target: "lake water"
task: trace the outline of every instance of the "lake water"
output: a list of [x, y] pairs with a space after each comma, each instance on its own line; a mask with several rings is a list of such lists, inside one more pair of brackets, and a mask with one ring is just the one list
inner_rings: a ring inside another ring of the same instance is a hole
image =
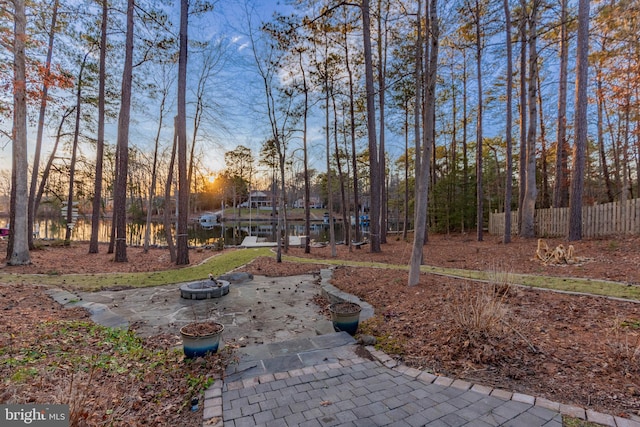
[[[209, 245], [214, 245], [224, 236], [224, 244], [228, 246], [239, 245], [245, 237], [249, 235], [261, 237], [271, 240], [273, 227], [269, 222], [254, 222], [250, 223], [244, 222], [235, 223], [231, 222], [216, 224], [212, 227], [203, 228], [198, 222], [189, 222], [188, 227], [188, 244], [193, 247]], [[36, 227], [37, 233], [35, 237], [45, 239], [64, 239], [66, 232], [66, 223], [62, 221], [40, 220]], [[145, 223], [132, 222], [127, 224], [127, 233], [126, 240], [128, 246], [143, 246], [146, 227]], [[91, 236], [91, 220], [79, 217], [73, 227], [71, 240], [76, 241], [89, 241]], [[151, 222], [150, 227], [150, 246], [166, 246], [164, 226], [161, 222]], [[329, 242], [329, 225], [322, 222], [312, 222], [310, 238], [319, 242]], [[98, 236], [99, 242], [108, 242], [111, 231], [111, 220], [101, 220], [99, 228]], [[293, 222], [289, 221], [289, 235], [304, 235], [304, 222]], [[335, 236], [337, 242], [344, 239], [342, 223], [335, 223]], [[172, 230], [175, 239], [175, 223]]]

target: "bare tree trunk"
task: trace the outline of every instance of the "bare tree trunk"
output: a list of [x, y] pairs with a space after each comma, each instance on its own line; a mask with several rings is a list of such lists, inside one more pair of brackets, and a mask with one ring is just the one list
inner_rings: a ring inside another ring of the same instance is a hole
[[[11, 152], [15, 154], [12, 157], [11, 181], [10, 198], [9, 220], [9, 224], [15, 223], [16, 217], [16, 186], [17, 188], [16, 182], [15, 151]], [[9, 263], [13, 254], [14, 244], [15, 238], [13, 233], [10, 229], [7, 245], [6, 259]], [[14, 118], [14, 129], [15, 127], [15, 116]], [[26, 243], [28, 249], [28, 239]], [[15, 138], [14, 143], [15, 145]], [[26, 188], [26, 182], [25, 185]]]
[[116, 231], [116, 227], [118, 211], [118, 205], [119, 201], [116, 197], [116, 190], [119, 165], [118, 161], [120, 148], [116, 143], [115, 153], [114, 176], [114, 188], [112, 191], [113, 197], [113, 201], [112, 218], [110, 230], [109, 241], [107, 252], [109, 255], [115, 252]]
[[[432, 118], [427, 117], [427, 114], [431, 114], [435, 112], [435, 109], [430, 109], [429, 106], [424, 106], [422, 113], [422, 120], [424, 128], [422, 138], [423, 150], [427, 150], [427, 145], [431, 145], [428, 149], [430, 153], [432, 153], [435, 141], [432, 137], [436, 135], [428, 135], [427, 133], [428, 123]], [[423, 101], [425, 104], [429, 103], [429, 94], [428, 96], [430, 73], [429, 75], [430, 65], [425, 63], [425, 71], [423, 74], [423, 84], [422, 88], [423, 92]], [[424, 59], [426, 63], [430, 58], [430, 25], [430, 21], [428, 21], [426, 25], [426, 37], [424, 45]], [[427, 210], [424, 218], [425, 222], [423, 242], [423, 246], [428, 240], [428, 210]], [[425, 0], [425, 19], [429, 19], [429, 2]], [[430, 180], [432, 176], [431, 171], [431, 167], [434, 163], [430, 163], [429, 168], [429, 172], [426, 176], [426, 180]], [[426, 157], [422, 157], [423, 162], [422, 167], [428, 167], [424, 165], [424, 161], [431, 162], [431, 156]], [[429, 194], [427, 189], [427, 204], [428, 206], [428, 200]], [[418, 197], [416, 197], [417, 202]]]
[[[357, 164], [356, 139], [355, 108], [355, 101], [353, 75], [351, 68], [349, 56], [349, 33], [345, 27], [343, 30], [343, 40], [345, 63], [345, 67], [348, 76], [349, 98], [349, 118], [351, 150], [351, 161], [353, 172], [353, 214], [355, 218], [355, 232], [354, 237], [355, 241], [361, 241], [361, 234], [359, 224], [359, 207], [360, 203], [359, 196], [359, 190]], [[350, 252], [352, 249], [352, 243], [350, 240], [348, 243]]]
[[573, 152], [573, 162], [570, 197], [569, 228], [569, 241], [582, 240], [582, 197], [584, 185], [584, 170], [586, 159], [587, 131], [587, 109], [588, 99], [587, 95], [588, 73], [589, 16], [590, 0], [579, 0], [578, 15], [577, 57], [576, 68], [576, 96], [575, 119], [575, 142]]
[[[286, 187], [285, 175], [286, 171], [286, 148], [283, 143], [282, 145], [278, 145], [279, 165], [280, 171], [280, 193], [279, 202], [278, 225], [278, 238], [281, 243], [280, 247], [284, 250], [284, 253], [288, 253], [289, 243], [289, 237], [287, 216]], [[279, 257], [281, 258], [281, 253]]]
[[40, 204], [45, 187], [47, 181], [52, 167], [57, 154], [57, 150], [62, 134], [62, 129], [65, 121], [71, 114], [75, 110], [75, 106], [70, 108], [65, 111], [62, 117], [57, 131], [56, 136], [53, 147], [46, 165], [44, 169], [43, 168], [43, 173], [36, 196], [35, 202], [36, 206]]
[[424, 113], [425, 121], [424, 131], [427, 136], [422, 153], [422, 165], [417, 183], [419, 187], [418, 197], [416, 201], [416, 221], [408, 281], [409, 286], [418, 285], [420, 275], [420, 267], [423, 257], [424, 238], [426, 234], [426, 221], [428, 209], [428, 201], [431, 151], [433, 144], [434, 128], [435, 124], [434, 120], [437, 67], [439, 40], [439, 30], [437, 14], [437, 0], [431, 0], [429, 7], [429, 35], [430, 53], [427, 71], [426, 87], [424, 108], [428, 111]]
[[107, 41], [108, 0], [102, 0], [101, 38], [100, 43], [99, 76], [98, 105], [98, 124], [96, 154], [96, 171], [94, 185], [94, 198], [92, 206], [92, 221], [91, 234], [89, 248], [89, 253], [98, 253], [99, 249], [99, 223], [101, 215], [102, 201], [103, 160], [104, 154], [105, 102], [106, 59]]
[[144, 243], [144, 252], [147, 253], [149, 249], [150, 240], [151, 216], [157, 181], [157, 169], [159, 145], [160, 136], [163, 123], [165, 103], [166, 101], [168, 87], [163, 87], [162, 97], [160, 105], [158, 125], [157, 132], [155, 138], [151, 176], [151, 180], [147, 205], [147, 210]]
[[333, 194], [332, 193], [333, 175], [331, 171], [331, 161], [330, 138], [329, 99], [328, 68], [327, 59], [328, 61], [327, 43], [325, 43], [325, 70], [324, 81], [325, 103], [325, 132], [326, 137], [325, 144], [326, 157], [327, 177], [327, 187], [329, 219], [329, 239], [331, 251], [331, 256], [335, 258], [337, 255], [335, 238], [334, 219]]
[[[469, 166], [468, 157], [467, 134], [468, 117], [467, 112], [468, 99], [467, 86], [467, 66], [465, 50], [463, 48], [463, 121], [462, 125], [463, 129], [462, 147], [463, 155], [463, 184], [462, 182], [463, 199], [466, 205], [468, 199], [469, 183]], [[467, 210], [462, 203], [461, 227], [462, 231], [465, 231], [467, 216]]]
[[621, 177], [622, 171], [620, 161], [620, 154], [621, 149], [620, 144], [621, 134], [619, 121], [618, 124], [618, 130], [614, 129], [609, 112], [604, 103], [603, 102], [604, 109], [604, 113], [607, 124], [608, 131], [611, 136], [612, 140], [612, 154], [613, 160], [615, 188], [619, 190], [622, 186], [621, 181]]
[[567, 8], [568, 0], [561, 0], [561, 12], [560, 51], [560, 59], [557, 125], [556, 146], [556, 174], [554, 186], [554, 192], [553, 207], [564, 207], [568, 206], [568, 153], [566, 135], [567, 84], [568, 52]]
[[178, 150], [178, 170], [179, 182], [177, 230], [176, 240], [177, 242], [177, 254], [176, 265], [185, 265], [189, 264], [187, 227], [189, 198], [190, 191], [187, 173], [187, 152], [186, 129], [186, 91], [187, 69], [188, 31], [188, 14], [189, 4], [188, 0], [181, 0], [180, 17], [180, 43], [179, 54], [177, 120]]
[[381, 181], [378, 157], [379, 157], [376, 135], [375, 112], [375, 92], [373, 80], [373, 68], [371, 46], [370, 19], [369, 0], [362, 0], [363, 38], [365, 66], [365, 75], [367, 118], [368, 145], [369, 149], [370, 189], [370, 251], [373, 253], [381, 252], [380, 243], [380, 191]]
[[386, 182], [386, 175], [385, 120], [386, 67], [387, 41], [386, 16], [388, 13], [389, 2], [385, 2], [386, 9], [384, 14], [385, 16], [385, 28], [382, 24], [383, 18], [382, 4], [383, 6], [383, 0], [378, 0], [378, 12], [377, 16], [378, 32], [378, 41], [377, 45], [378, 53], [378, 80], [379, 118], [380, 133], [379, 142], [379, 148], [380, 187], [380, 243], [387, 243], [387, 226], [388, 194]]
[[27, 127], [25, 43], [26, 37], [26, 25], [25, 4], [23, 0], [14, 0], [14, 37], [13, 46], [14, 62], [13, 66], [14, 76], [13, 81], [14, 105], [12, 159], [12, 175], [11, 210], [12, 214], [10, 226], [10, 238], [7, 255], [9, 265], [25, 265], [31, 263], [28, 239], [28, 192]]
[[278, 207], [279, 203], [277, 199], [276, 172], [276, 166], [275, 159], [272, 166], [271, 193], [271, 203], [272, 209], [271, 213], [272, 221], [271, 219], [272, 240], [278, 243], [277, 250], [277, 262], [281, 262], [281, 241], [278, 237], [279, 230], [278, 219]]
[[511, 211], [512, 189], [512, 165], [513, 161], [512, 156], [512, 120], [513, 76], [511, 28], [511, 14], [508, 0], [503, 0], [503, 4], [505, 17], [506, 37], [506, 119], [506, 160], [505, 183], [505, 197], [504, 202], [505, 224], [503, 240], [505, 244], [511, 242]]
[[[603, 121], [604, 111], [604, 97], [602, 85], [602, 73], [601, 68], [599, 65], [596, 72], [597, 98], [597, 138], [600, 166], [602, 171], [602, 175], [605, 182], [608, 203], [614, 202], [614, 197], [613, 184], [610, 176], [609, 167], [606, 157], [604, 139], [604, 125]], [[604, 45], [601, 50], [604, 51]]]
[[131, 101], [132, 68], [134, 25], [134, 0], [127, 0], [127, 26], [125, 48], [125, 61], [122, 80], [121, 106], [118, 123], [117, 152], [117, 173], [114, 200], [114, 212], [116, 224], [115, 249], [115, 262], [127, 262], [126, 243], [126, 216], [128, 169], [128, 147]]
[[332, 96], [331, 96], [333, 112], [334, 112], [334, 124], [333, 128], [334, 132], [334, 144], [335, 150], [339, 184], [340, 186], [341, 206], [343, 225], [343, 231], [345, 242], [349, 240], [347, 204], [345, 185], [345, 177], [342, 169], [341, 158], [338, 141], [338, 118], [337, 107], [335, 98], [335, 94], [332, 90]]
[[177, 256], [173, 237], [171, 221], [172, 206], [171, 203], [171, 191], [173, 183], [175, 166], [175, 162], [177, 147], [177, 117], [174, 117], [174, 133], [172, 147], [168, 169], [167, 177], [167, 181], [165, 185], [164, 198], [163, 223], [165, 234], [165, 236], [170, 254], [170, 262], [176, 262]]
[[403, 231], [402, 236], [405, 242], [408, 236], [409, 216], [409, 150], [409, 107], [407, 101], [405, 110], [404, 131], [405, 135], [404, 166], [404, 203], [403, 210], [404, 208]]
[[70, 243], [73, 226], [74, 222], [73, 213], [74, 187], [75, 179], [75, 172], [77, 157], [78, 142], [80, 130], [82, 96], [83, 76], [83, 72], [86, 64], [87, 58], [91, 51], [87, 51], [82, 61], [79, 72], [77, 81], [76, 104], [76, 114], [74, 132], [74, 136], [72, 145], [71, 158], [69, 168], [69, 181], [66, 217], [66, 222], [65, 245], [69, 245]]
[[[627, 201], [630, 195], [631, 186], [630, 185], [631, 182], [629, 164], [629, 150], [630, 128], [631, 92], [629, 80], [631, 77], [630, 64], [627, 64], [627, 76], [625, 92], [625, 98], [623, 107], [624, 117], [624, 131], [622, 155], [622, 188], [620, 194], [620, 203], [622, 207], [621, 212], [621, 222], [625, 225], [628, 214], [627, 209]], [[587, 156], [585, 153], [585, 160]]]
[[482, 44], [480, 22], [481, 14], [479, 0], [475, 0], [475, 15], [476, 54], [478, 98], [477, 108], [476, 147], [476, 192], [477, 196], [476, 205], [477, 212], [476, 221], [477, 241], [483, 241], [484, 210], [483, 183], [482, 184], [483, 176], [483, 97], [482, 74]]
[[519, 28], [520, 42], [521, 42], [519, 59], [520, 77], [519, 81], [520, 85], [520, 104], [519, 108], [520, 134], [519, 159], [519, 189], [518, 212], [518, 225], [519, 235], [522, 235], [524, 203], [526, 184], [527, 169], [526, 165], [527, 151], [527, 77], [526, 69], [527, 58], [527, 17], [526, 13], [527, 7], [526, 0], [520, 0], [521, 10], [521, 14]]
[[[454, 202], [458, 196], [458, 188], [459, 184], [458, 179], [457, 154], [457, 85], [459, 82], [455, 75], [453, 61], [451, 62], [451, 81], [452, 113], [451, 124], [452, 122], [450, 152], [451, 156], [449, 169], [451, 177], [449, 184], [447, 186], [447, 213], [446, 222], [447, 220], [446, 232], [449, 233], [451, 228], [450, 217], [453, 213], [453, 208]], [[453, 55], [453, 50], [451, 54]]]
[[304, 194], [304, 207], [305, 229], [305, 235], [304, 252], [308, 254], [310, 253], [310, 236], [311, 232], [310, 225], [310, 181], [308, 163], [308, 156], [309, 156], [307, 143], [309, 100], [309, 91], [307, 83], [307, 78], [303, 59], [302, 50], [300, 50], [298, 58], [299, 60], [299, 65], [302, 76], [304, 103], [303, 112], [303, 140]]
[[541, 79], [537, 78], [537, 96], [538, 110], [540, 129], [540, 143], [541, 147], [540, 156], [540, 166], [542, 178], [542, 183], [541, 208], [548, 208], [551, 206], [552, 196], [550, 193], [548, 166], [548, 154], [546, 136], [546, 126], [544, 118], [544, 113], [541, 86]]
[[[193, 116], [192, 141], [190, 147], [190, 153], [188, 157], [188, 185], [191, 190], [193, 181], [193, 173], [195, 166], [195, 150], [197, 139], [197, 137], [203, 116], [205, 112], [205, 102], [207, 83], [211, 76], [215, 60], [211, 51], [207, 51], [203, 58], [203, 62], [197, 84], [195, 95], [196, 100], [195, 105], [194, 118]], [[234, 207], [236, 204], [234, 198]]]
[[529, 49], [528, 101], [529, 125], [526, 143], [526, 169], [525, 192], [522, 208], [521, 236], [530, 238], [535, 237], [535, 225], [534, 221], [535, 213], [535, 204], [537, 195], [536, 180], [536, 162], [537, 106], [537, 72], [538, 68], [537, 63], [537, 30], [538, 8], [538, 0], [534, 0], [529, 23], [528, 43]]
[[56, 26], [59, 3], [59, 0], [54, 0], [51, 21], [51, 25], [49, 34], [48, 45], [42, 89], [35, 149], [31, 177], [28, 206], [28, 236], [29, 248], [33, 249], [33, 234], [38, 207], [35, 203], [38, 176], [40, 169], [40, 162], [42, 142], [46, 109], [48, 96], [49, 80], [51, 72], [51, 62]]
[[[416, 47], [414, 59], [415, 65], [414, 75], [415, 85], [414, 118], [414, 123], [415, 169], [414, 173], [415, 179], [414, 198], [417, 202], [420, 189], [418, 180], [421, 175], [421, 169], [422, 163], [421, 159], [422, 143], [422, 132], [421, 128], [422, 118], [422, 111], [424, 104], [424, 99], [423, 62], [423, 53], [422, 18], [422, 5], [421, 0], [417, 0], [416, 26], [417, 30]], [[414, 206], [414, 233], [417, 233], [418, 211]]]

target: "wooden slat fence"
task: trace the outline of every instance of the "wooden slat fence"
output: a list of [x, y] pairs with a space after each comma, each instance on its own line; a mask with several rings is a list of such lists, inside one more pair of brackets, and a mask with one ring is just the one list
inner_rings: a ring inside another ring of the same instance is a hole
[[[621, 202], [616, 202], [583, 207], [582, 214], [583, 237], [587, 238], [600, 237], [621, 234], [640, 234], [640, 199], [636, 198], [626, 201], [626, 206]], [[535, 231], [537, 237], [554, 237], [567, 236], [569, 227], [569, 208], [550, 208], [546, 209], [535, 209]], [[495, 212], [490, 214], [489, 221], [489, 233], [495, 235], [503, 235], [505, 214]], [[517, 236], [518, 226], [518, 211], [511, 211], [512, 234]]]

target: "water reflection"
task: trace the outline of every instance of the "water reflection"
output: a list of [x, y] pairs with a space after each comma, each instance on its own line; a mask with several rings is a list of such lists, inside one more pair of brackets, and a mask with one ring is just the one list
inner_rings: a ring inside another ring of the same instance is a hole
[[[254, 222], [250, 224], [242, 222], [227, 222], [204, 228], [197, 222], [189, 222], [187, 229], [189, 246], [195, 247], [221, 244], [222, 240], [226, 246], [240, 245], [244, 238], [249, 235], [261, 237], [271, 240], [274, 226], [269, 222]], [[37, 238], [52, 240], [65, 238], [67, 224], [63, 221], [55, 221], [48, 219], [39, 221], [35, 228]], [[127, 246], [143, 246], [145, 237], [146, 224], [141, 222], [132, 222], [127, 224]], [[80, 217], [73, 226], [71, 237], [72, 241], [89, 241], [91, 236], [91, 220]], [[150, 246], [166, 246], [165, 228], [162, 222], [150, 222]], [[329, 242], [329, 225], [322, 223], [312, 223], [310, 237], [314, 240], [320, 242]], [[111, 220], [105, 219], [100, 221], [98, 235], [99, 242], [108, 243], [112, 224]], [[289, 221], [289, 235], [304, 235], [305, 227], [303, 221]], [[336, 241], [344, 240], [342, 223], [335, 223], [335, 235]], [[172, 232], [175, 240], [176, 229], [173, 223]]]

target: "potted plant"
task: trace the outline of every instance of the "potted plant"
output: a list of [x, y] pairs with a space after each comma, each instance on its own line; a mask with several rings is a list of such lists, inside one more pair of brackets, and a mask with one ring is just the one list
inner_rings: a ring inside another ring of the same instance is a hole
[[331, 314], [331, 319], [335, 330], [339, 332], [344, 331], [353, 336], [357, 331], [361, 309], [359, 304], [351, 302], [338, 302], [336, 303], [330, 304], [328, 308]]
[[224, 330], [224, 325], [215, 321], [205, 321], [203, 322], [193, 322], [181, 327], [180, 332], [183, 343], [183, 349], [184, 353], [187, 358], [194, 358], [204, 356], [208, 353], [216, 353], [219, 347], [221, 335]]

